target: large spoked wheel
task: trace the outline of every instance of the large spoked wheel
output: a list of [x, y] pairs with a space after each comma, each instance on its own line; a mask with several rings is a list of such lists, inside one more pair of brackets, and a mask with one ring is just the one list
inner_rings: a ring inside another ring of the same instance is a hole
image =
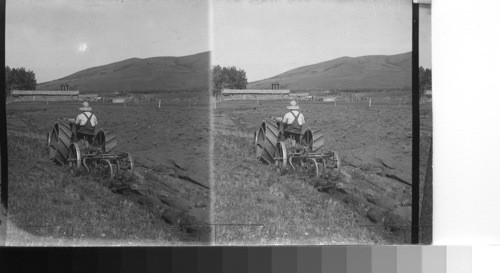
[[69, 149], [71, 144], [72, 134], [71, 124], [65, 121], [58, 121], [53, 127], [51, 131], [47, 135], [47, 143], [49, 151], [49, 158], [50, 160], [62, 165], [66, 165], [68, 163], [68, 159]]
[[262, 149], [257, 151], [257, 153], [260, 153], [259, 159], [264, 162], [268, 164], [274, 164], [274, 158], [276, 147], [278, 141], [279, 131], [276, 121], [270, 120], [265, 120], [262, 124], [259, 131], [257, 145]]
[[72, 143], [70, 146], [68, 156], [68, 163], [70, 171], [73, 175], [77, 176], [80, 172], [81, 171], [82, 159], [81, 151], [79, 145], [76, 143]]
[[288, 157], [285, 143], [283, 142], [278, 142], [277, 146], [276, 147], [275, 154], [274, 158], [276, 171], [281, 175], [285, 174], [287, 170], [287, 165]]
[[334, 151], [327, 154], [329, 155], [325, 157], [325, 163], [327, 170], [328, 174], [333, 178], [337, 178], [340, 176], [341, 170], [341, 162], [340, 157], [338, 152]]

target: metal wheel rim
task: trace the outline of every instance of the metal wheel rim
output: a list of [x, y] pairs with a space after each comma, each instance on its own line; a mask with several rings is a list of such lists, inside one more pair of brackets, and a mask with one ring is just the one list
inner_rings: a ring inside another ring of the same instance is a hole
[[75, 175], [77, 175], [81, 168], [82, 161], [80, 148], [79, 148], [78, 144], [74, 143], [73, 142], [70, 146], [68, 157], [68, 164], [71, 171]]
[[[320, 177], [320, 172], [319, 167], [317, 162], [314, 158], [310, 158], [307, 160], [311, 161], [313, 165], [311, 167], [315, 168], [314, 169], [314, 173], [313, 174], [315, 177], [316, 178]], [[310, 175], [310, 169], [308, 168], [309, 169], [308, 172]]]
[[110, 178], [113, 179], [114, 177], [114, 170], [113, 165], [110, 160], [106, 159], [105, 162], [107, 162], [109, 169], [110, 174]]
[[283, 142], [279, 142], [277, 146], [275, 154], [275, 158], [277, 158], [275, 161], [276, 170], [277, 170], [279, 174], [284, 174], [286, 170], [287, 166], [287, 160], [288, 158], [285, 144]]

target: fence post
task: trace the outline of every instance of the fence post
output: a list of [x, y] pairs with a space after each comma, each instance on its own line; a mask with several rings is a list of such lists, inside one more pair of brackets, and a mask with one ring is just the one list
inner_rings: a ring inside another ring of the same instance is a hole
[[159, 106], [157, 107], [161, 108], [161, 99], [159, 99]]
[[398, 109], [400, 107], [401, 103], [401, 98], [399, 98]]
[[369, 102], [369, 107], [371, 107], [371, 103], [372, 99], [370, 97]]

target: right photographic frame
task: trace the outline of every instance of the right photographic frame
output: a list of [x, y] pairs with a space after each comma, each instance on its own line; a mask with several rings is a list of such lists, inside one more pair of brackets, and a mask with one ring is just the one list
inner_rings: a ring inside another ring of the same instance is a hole
[[214, 245], [229, 245], [408, 244], [432, 243], [432, 98], [430, 40], [431, 4], [398, 0], [376, 1], [231, 1], [215, 0], [212, 6], [212, 96], [213, 151], [212, 220], [214, 227]]

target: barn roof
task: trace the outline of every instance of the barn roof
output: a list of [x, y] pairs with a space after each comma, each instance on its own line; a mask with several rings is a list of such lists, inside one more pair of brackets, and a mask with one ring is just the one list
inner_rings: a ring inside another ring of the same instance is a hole
[[16, 95], [20, 96], [25, 95], [37, 96], [44, 95], [52, 95], [56, 96], [73, 95], [79, 95], [79, 91], [63, 91], [59, 90], [55, 91], [47, 90], [12, 90], [12, 95]]
[[281, 90], [263, 89], [223, 89], [222, 92], [222, 94], [270, 94], [289, 94], [290, 92], [290, 90], [280, 89]]

